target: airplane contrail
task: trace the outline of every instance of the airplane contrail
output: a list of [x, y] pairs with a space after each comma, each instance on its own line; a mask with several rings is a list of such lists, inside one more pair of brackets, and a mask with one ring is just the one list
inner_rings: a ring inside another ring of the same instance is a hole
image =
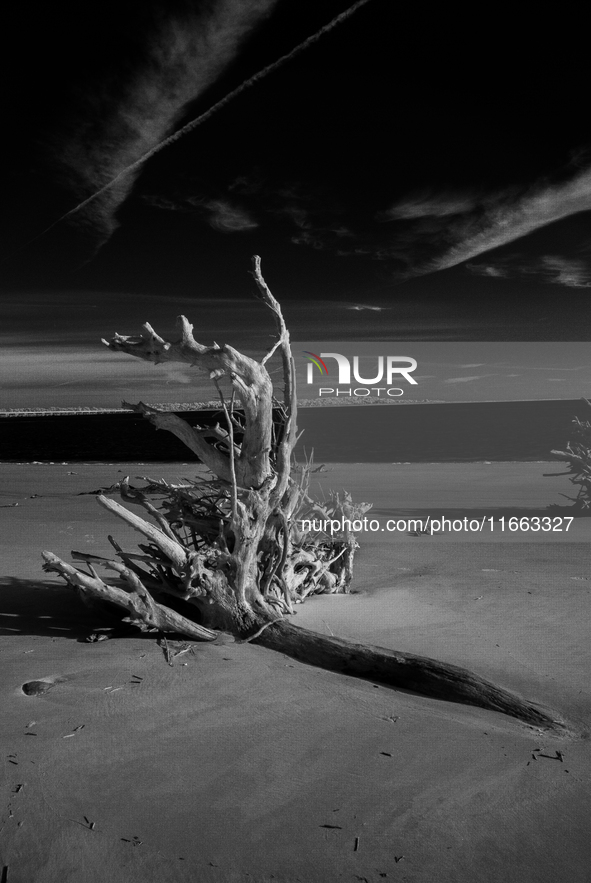
[[103, 186], [53, 222], [46, 228], [21, 247], [25, 247], [43, 236], [60, 223], [83, 209], [128, 174], [138, 168], [150, 158], [175, 142], [198, 126], [205, 122], [237, 96], [247, 89], [302, 52], [352, 15], [359, 9], [367, 4], [371, 0], [358, 0], [353, 5], [333, 19], [289, 52], [256, 73], [226, 95], [206, 111], [163, 140], [125, 168]]

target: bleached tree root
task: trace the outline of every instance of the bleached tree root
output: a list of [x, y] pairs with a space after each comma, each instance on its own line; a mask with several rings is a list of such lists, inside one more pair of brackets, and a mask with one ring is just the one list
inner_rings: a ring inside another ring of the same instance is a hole
[[[212, 473], [211, 479], [189, 480], [178, 486], [151, 480], [145, 488], [132, 488], [127, 477], [119, 484], [123, 501], [142, 508], [155, 524], [102, 494], [96, 502], [143, 536], [139, 553], [124, 550], [109, 536], [118, 560], [73, 551], [73, 560], [84, 563], [89, 572], [78, 569], [49, 552], [43, 553], [45, 570], [57, 572], [87, 600], [105, 601], [123, 608], [133, 625], [199, 640], [214, 641], [220, 631], [232, 633], [237, 640], [256, 643], [312, 665], [430, 697], [482, 707], [566, 735], [569, 728], [554, 715], [460, 667], [388, 649], [352, 643], [292, 626], [283, 617], [294, 613], [294, 605], [317, 593], [349, 592], [357, 543], [351, 526], [372, 506], [354, 502], [349, 494], [330, 492], [327, 501], [315, 502], [308, 494], [311, 462], [298, 467], [292, 457], [298, 437], [295, 365], [288, 331], [280, 308], [262, 276], [259, 257], [254, 255], [252, 274], [261, 298], [277, 323], [277, 341], [260, 363], [227, 345], [206, 346], [193, 339], [193, 325], [179, 316], [180, 338], [166, 341], [146, 322], [140, 335], [115, 335], [107, 347], [153, 363], [180, 362], [207, 371], [221, 396], [224, 425], [193, 427], [180, 418], [141, 403], [132, 407], [156, 426], [178, 436]], [[283, 401], [276, 399], [267, 363], [275, 355], [282, 363]], [[174, 595], [195, 608], [197, 622], [181, 615], [160, 602]], [[116, 584], [107, 583], [98, 576], [95, 565], [116, 572]], [[325, 525], [316, 529], [315, 518]]]
[[464, 668], [429, 658], [366, 644], [356, 644], [336, 637], [320, 634], [282, 621], [270, 625], [251, 642], [285, 654], [307, 664], [426, 696], [448, 701], [470, 705], [502, 713], [534, 726], [550, 729], [565, 735], [570, 732], [569, 727], [555, 715], [499, 687]]
[[129, 613], [128, 620], [143, 630], [150, 628], [165, 632], [182, 634], [196, 640], [214, 641], [217, 637], [217, 632], [203, 627], [162, 604], [155, 601], [136, 575], [129, 568], [104, 558], [100, 562], [118, 572], [130, 585], [130, 592], [103, 582], [94, 572], [92, 576], [85, 574], [49, 551], [44, 551], [42, 555], [45, 562], [43, 570], [56, 572], [63, 576], [67, 583], [78, 590], [87, 599], [111, 603], [121, 607]]
[[[317, 667], [389, 686], [416, 694], [478, 707], [508, 715], [533, 726], [542, 727], [564, 735], [570, 732], [566, 724], [548, 712], [464, 668], [429, 658], [371, 645], [355, 643], [295, 626], [283, 619], [264, 623], [246, 640]], [[195, 623], [153, 599], [134, 573], [123, 565], [96, 556], [73, 554], [89, 563], [89, 559], [115, 570], [126, 579], [132, 591], [127, 591], [105, 583], [95, 574], [91, 577], [49, 552], [44, 552], [45, 570], [58, 572], [87, 598], [118, 605], [128, 611], [130, 621], [143, 630], [149, 628], [202, 641], [215, 641], [219, 633]]]

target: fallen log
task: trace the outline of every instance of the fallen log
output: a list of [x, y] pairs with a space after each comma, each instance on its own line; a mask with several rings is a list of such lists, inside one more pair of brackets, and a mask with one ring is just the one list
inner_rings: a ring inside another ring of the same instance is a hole
[[252, 642], [284, 654], [299, 661], [328, 670], [441, 700], [470, 705], [502, 713], [533, 725], [567, 732], [568, 726], [554, 714], [488, 681], [465, 668], [430, 658], [376, 646], [355, 643], [302, 628], [285, 621], [269, 624]]

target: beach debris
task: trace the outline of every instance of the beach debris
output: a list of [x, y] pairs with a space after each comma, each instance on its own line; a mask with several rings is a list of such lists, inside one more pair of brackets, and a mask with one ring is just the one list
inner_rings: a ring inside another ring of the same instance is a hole
[[94, 830], [95, 828], [95, 822], [88, 819], [88, 817], [84, 816], [83, 817], [88, 826], [90, 830]]
[[169, 666], [173, 666], [173, 657], [169, 645], [168, 641], [165, 635], [161, 635], [161, 636], [158, 640], [158, 644], [163, 650], [166, 661]]
[[559, 760], [560, 762], [564, 762], [564, 756], [562, 751], [557, 750], [554, 755], [542, 753], [540, 749], [539, 757], [543, 757], [548, 759]]
[[21, 792], [24, 787], [24, 783], [20, 783], [16, 785], [15, 790], [11, 793], [13, 793], [17, 794]]
[[107, 640], [112, 636], [105, 632], [107, 631], [95, 631], [93, 632], [85, 638], [85, 642], [90, 643], [94, 643], [103, 641]]
[[100, 495], [104, 494], [113, 493], [119, 490], [121, 483], [117, 482], [109, 486], [102, 487], [98, 489], [84, 492], [80, 492], [76, 495]]
[[394, 856], [395, 863], [397, 863], [404, 858], [404, 855], [402, 854], [399, 856]]
[[13, 503], [7, 504], [3, 504], [0, 508], [8, 508], [20, 506], [19, 505], [18, 501]]
[[354, 846], [353, 850], [356, 851], [358, 851], [359, 847], [359, 843], [360, 839], [359, 836], [356, 836], [354, 842]]
[[319, 827], [327, 829], [342, 829], [342, 826], [336, 825], [327, 824], [323, 824], [319, 826]]
[[173, 654], [173, 658], [177, 658], [176, 657], [188, 652], [192, 652], [192, 646], [187, 644], [186, 646], [180, 649], [176, 652]]
[[394, 756], [390, 753], [382, 751], [383, 752], [380, 752], [381, 755], [389, 757], [390, 757]]
[[8, 873], [9, 867], [8, 865], [4, 865], [0, 876], [0, 883], [8, 883]]
[[130, 843], [134, 846], [138, 846], [142, 844], [144, 842], [138, 838], [140, 837], [134, 836], [130, 839], [126, 838], [120, 838], [122, 842]]
[[62, 738], [71, 738], [75, 736], [77, 732], [84, 728], [85, 725], [80, 725], [76, 727], [75, 727], [73, 731], [70, 733], [66, 735], [62, 736]]

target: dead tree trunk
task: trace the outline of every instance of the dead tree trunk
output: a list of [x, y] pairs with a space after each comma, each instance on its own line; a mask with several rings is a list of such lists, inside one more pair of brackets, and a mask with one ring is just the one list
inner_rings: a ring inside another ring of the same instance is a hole
[[[497, 710], [537, 725], [557, 728], [555, 717], [461, 668], [407, 654], [349, 643], [292, 626], [285, 619], [308, 595], [349, 591], [357, 539], [342, 523], [361, 517], [371, 506], [365, 503], [355, 505], [348, 494], [331, 496], [322, 506], [308, 495], [310, 462], [298, 467], [292, 458], [297, 439], [295, 370], [288, 332], [280, 308], [261, 275], [260, 258], [253, 257], [253, 273], [261, 298], [275, 317], [279, 339], [260, 363], [227, 345], [206, 347], [195, 340], [187, 318], [179, 317], [180, 340], [166, 342], [147, 323], [141, 336], [116, 335], [106, 346], [157, 364], [164, 361], [184, 362], [208, 372], [221, 397], [223, 421], [212, 428], [193, 427], [175, 414], [161, 412], [142, 403], [132, 406], [158, 429], [166, 429], [182, 440], [210, 471], [212, 477], [176, 485], [150, 479], [144, 488], [132, 488], [127, 478], [119, 485], [123, 501], [143, 508], [151, 520], [141, 517], [114, 500], [99, 494], [96, 501], [143, 535], [140, 553], [125, 551], [109, 536], [117, 556], [116, 560], [73, 551], [74, 560], [87, 563], [87, 573], [44, 551], [44, 570], [57, 572], [84, 597], [117, 604], [139, 628], [178, 633], [197, 640], [214, 640], [219, 631], [231, 632], [240, 641], [254, 641], [312, 664], [437, 697]], [[281, 359], [284, 389], [281, 401], [276, 400], [266, 364], [275, 354]], [[321, 530], [303, 532], [303, 519], [339, 520], [344, 529], [334, 533]], [[180, 615], [164, 603], [173, 595], [194, 604], [197, 622]], [[107, 583], [97, 573], [97, 566], [116, 572], [119, 584]], [[230, 383], [225, 395], [221, 385]]]

